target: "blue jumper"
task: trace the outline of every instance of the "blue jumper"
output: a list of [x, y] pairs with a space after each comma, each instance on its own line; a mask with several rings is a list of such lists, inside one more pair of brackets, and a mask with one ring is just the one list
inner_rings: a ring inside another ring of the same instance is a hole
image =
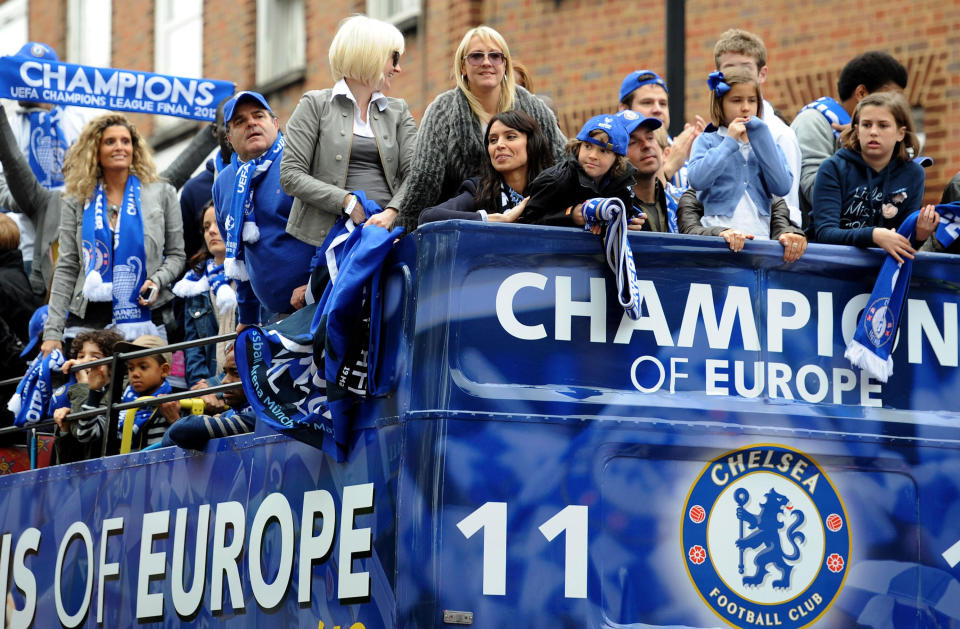
[[731, 137], [719, 135], [717, 126], [711, 125], [694, 141], [687, 169], [689, 186], [699, 191], [699, 198], [704, 207], [704, 216], [732, 216], [741, 198], [747, 192], [763, 216], [769, 216], [773, 196], [787, 196], [794, 180], [783, 152], [775, 142], [766, 124], [760, 119], [754, 116], [745, 124], [751, 149], [748, 159], [744, 159], [738, 142]]
[[[865, 163], [858, 152], [844, 148], [823, 162], [818, 171], [814, 186], [811, 216], [813, 229], [818, 242], [867, 247], [874, 247], [873, 232], [874, 227], [897, 228], [908, 215], [922, 206], [925, 176], [924, 169], [915, 162], [893, 158], [879, 173]], [[884, 216], [883, 206], [887, 206], [888, 216]]]

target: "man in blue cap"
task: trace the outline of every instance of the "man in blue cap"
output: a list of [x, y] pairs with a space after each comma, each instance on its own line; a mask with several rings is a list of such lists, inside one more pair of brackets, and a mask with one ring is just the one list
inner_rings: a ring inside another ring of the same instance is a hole
[[294, 310], [291, 299], [295, 290], [304, 290], [310, 275], [310, 265], [315, 248], [285, 233], [293, 199], [283, 191], [279, 181], [284, 142], [278, 119], [263, 96], [257, 92], [242, 91], [224, 105], [224, 119], [227, 125], [227, 137], [235, 153], [231, 163], [223, 169], [214, 182], [213, 197], [220, 229], [226, 248], [225, 270], [228, 277], [238, 280], [238, 331], [248, 325], [267, 324]]
[[[655, 72], [648, 70], [637, 70], [627, 74], [620, 86], [618, 111], [632, 110], [648, 118], [652, 117], [661, 120], [665, 129], [670, 126], [669, 95], [665, 81]], [[693, 141], [705, 128], [706, 123], [700, 116], [696, 116], [694, 124], [686, 123], [684, 129], [676, 138], [670, 138], [671, 150], [663, 165], [665, 178], [681, 191], [688, 187], [684, 165], [689, 156]]]

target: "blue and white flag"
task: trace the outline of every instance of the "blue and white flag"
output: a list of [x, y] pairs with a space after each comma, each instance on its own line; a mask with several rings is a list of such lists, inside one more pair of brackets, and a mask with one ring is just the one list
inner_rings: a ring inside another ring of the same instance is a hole
[[232, 82], [198, 78], [185, 78], [140, 71], [92, 67], [27, 56], [0, 56], [0, 97], [19, 101], [40, 102], [141, 113], [165, 115], [209, 121], [215, 120], [217, 105], [233, 94], [236, 85]]
[[61, 124], [64, 109], [56, 105], [52, 110], [30, 109], [26, 114], [29, 120], [29, 138], [27, 150], [27, 156], [30, 167], [40, 184], [49, 189], [62, 187], [64, 182], [62, 170], [64, 158], [69, 145]]
[[21, 426], [38, 422], [46, 416], [48, 408], [53, 392], [51, 377], [52, 372], [61, 368], [64, 362], [64, 355], [58, 350], [54, 350], [45, 356], [40, 354], [31, 363], [24, 377], [19, 384], [15, 393], [8, 403], [8, 408], [15, 416], [14, 425]]
[[350, 231], [347, 239], [335, 247], [338, 272], [327, 284], [319, 300], [269, 328], [249, 327], [239, 334], [235, 348], [238, 369], [247, 399], [261, 421], [278, 431], [322, 449], [339, 461], [346, 461], [356, 402], [371, 391], [373, 387], [378, 326], [370, 326], [371, 312], [375, 312], [381, 266], [402, 228], [389, 231], [378, 226], [370, 225]]
[[[903, 308], [906, 302], [914, 260], [906, 257], [902, 263], [897, 263], [892, 256], [887, 254], [866, 307], [861, 315], [853, 338], [848, 344], [844, 355], [853, 365], [862, 369], [875, 379], [885, 383], [893, 372], [892, 352]], [[948, 247], [960, 234], [960, 202], [935, 206], [941, 218], [934, 235], [944, 247]], [[898, 233], [912, 240], [915, 235], [917, 221], [920, 210], [909, 215], [900, 226]]]

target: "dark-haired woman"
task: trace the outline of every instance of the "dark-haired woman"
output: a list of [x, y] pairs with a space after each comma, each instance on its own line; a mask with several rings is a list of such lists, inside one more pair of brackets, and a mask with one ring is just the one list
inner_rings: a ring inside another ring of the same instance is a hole
[[525, 207], [524, 194], [528, 183], [553, 163], [553, 156], [546, 137], [536, 120], [524, 112], [517, 109], [493, 115], [486, 129], [485, 138], [488, 159], [483, 161], [482, 175], [465, 180], [461, 185], [457, 195], [445, 202], [423, 211], [419, 218], [419, 224], [446, 219], [480, 220], [492, 222], [513, 222], [519, 217]]

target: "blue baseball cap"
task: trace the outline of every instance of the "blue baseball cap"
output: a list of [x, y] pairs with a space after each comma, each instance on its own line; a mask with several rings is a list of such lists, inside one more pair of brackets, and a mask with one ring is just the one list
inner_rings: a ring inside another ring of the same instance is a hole
[[19, 50], [16, 56], [23, 57], [31, 57], [39, 59], [43, 59], [53, 61], [59, 61], [58, 57], [53, 48], [46, 44], [38, 42], [28, 42]]
[[[616, 116], [611, 114], [602, 114], [589, 119], [584, 125], [576, 136], [578, 140], [585, 141], [610, 150], [619, 155], [626, 155], [629, 137], [623, 124], [619, 123]], [[605, 132], [609, 138], [609, 142], [603, 142], [588, 135], [595, 130], [599, 130]]]
[[264, 96], [258, 92], [248, 91], [241, 91], [235, 95], [228, 101], [224, 107], [224, 122], [229, 123], [233, 116], [235, 108], [242, 100], [251, 100], [257, 103], [273, 115], [273, 112]]
[[654, 84], [663, 88], [665, 92], [668, 92], [667, 86], [664, 80], [659, 75], [652, 71], [648, 70], [638, 70], [632, 72], [625, 77], [620, 88], [619, 99], [621, 102], [631, 93], [643, 85]]
[[26, 358], [34, 349], [40, 341], [44, 327], [48, 317], [48, 305], [43, 305], [36, 310], [31, 316], [28, 327], [30, 339], [28, 343], [20, 355], [21, 358]]
[[646, 126], [652, 131], [660, 128], [663, 124], [661, 120], [651, 117], [647, 117], [633, 110], [622, 110], [616, 114], [616, 118], [623, 126], [626, 131], [628, 136], [640, 126]]

